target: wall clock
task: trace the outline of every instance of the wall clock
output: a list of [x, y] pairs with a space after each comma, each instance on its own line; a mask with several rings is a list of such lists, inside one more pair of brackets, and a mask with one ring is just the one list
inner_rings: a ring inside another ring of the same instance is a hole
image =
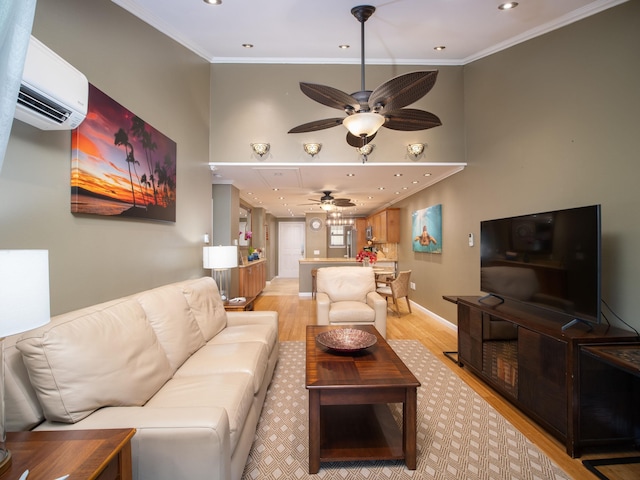
[[310, 220], [309, 225], [311, 229], [311, 230], [318, 231], [322, 228], [322, 220], [319, 218], [315, 217]]

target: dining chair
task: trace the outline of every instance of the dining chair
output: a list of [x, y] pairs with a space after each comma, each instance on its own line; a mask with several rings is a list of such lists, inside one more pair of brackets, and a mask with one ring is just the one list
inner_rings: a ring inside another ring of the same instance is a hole
[[405, 298], [408, 306], [409, 313], [411, 313], [411, 308], [409, 298], [409, 287], [411, 272], [411, 270], [407, 271], [401, 271], [395, 279], [386, 282], [386, 286], [379, 287], [375, 290], [388, 301], [389, 298], [392, 298], [398, 316], [400, 316], [398, 301], [399, 298]]

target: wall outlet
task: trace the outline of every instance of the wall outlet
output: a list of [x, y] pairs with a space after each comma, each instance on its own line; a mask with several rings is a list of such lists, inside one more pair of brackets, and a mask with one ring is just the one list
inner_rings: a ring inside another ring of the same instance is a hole
[[410, 287], [412, 290], [416, 290], [416, 286], [415, 282], [410, 282]]

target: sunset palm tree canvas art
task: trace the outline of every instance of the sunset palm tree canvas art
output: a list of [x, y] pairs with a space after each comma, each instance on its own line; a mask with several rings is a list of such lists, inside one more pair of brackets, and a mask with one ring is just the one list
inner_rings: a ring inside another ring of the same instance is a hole
[[95, 87], [90, 84], [87, 118], [72, 133], [71, 208], [71, 213], [141, 218], [176, 222], [176, 143]]

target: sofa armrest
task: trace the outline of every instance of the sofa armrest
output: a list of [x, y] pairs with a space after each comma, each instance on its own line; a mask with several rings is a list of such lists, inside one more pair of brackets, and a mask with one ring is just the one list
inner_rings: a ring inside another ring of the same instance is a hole
[[227, 314], [227, 325], [230, 326], [248, 325], [257, 324], [274, 324], [277, 328], [278, 322], [278, 312], [274, 311], [228, 311]]
[[107, 407], [97, 411], [75, 424], [66, 424], [54, 422], [45, 422], [37, 427], [36, 430], [68, 430], [118, 428], [136, 428], [136, 433], [131, 441], [134, 479], [147, 480], [162, 478], [187, 478], [191, 480], [227, 480], [230, 476], [230, 438], [228, 417], [226, 411], [221, 407], [183, 408], [123, 407]]
[[316, 292], [317, 318], [317, 325], [329, 325], [329, 315], [331, 301], [327, 293], [321, 292]]

